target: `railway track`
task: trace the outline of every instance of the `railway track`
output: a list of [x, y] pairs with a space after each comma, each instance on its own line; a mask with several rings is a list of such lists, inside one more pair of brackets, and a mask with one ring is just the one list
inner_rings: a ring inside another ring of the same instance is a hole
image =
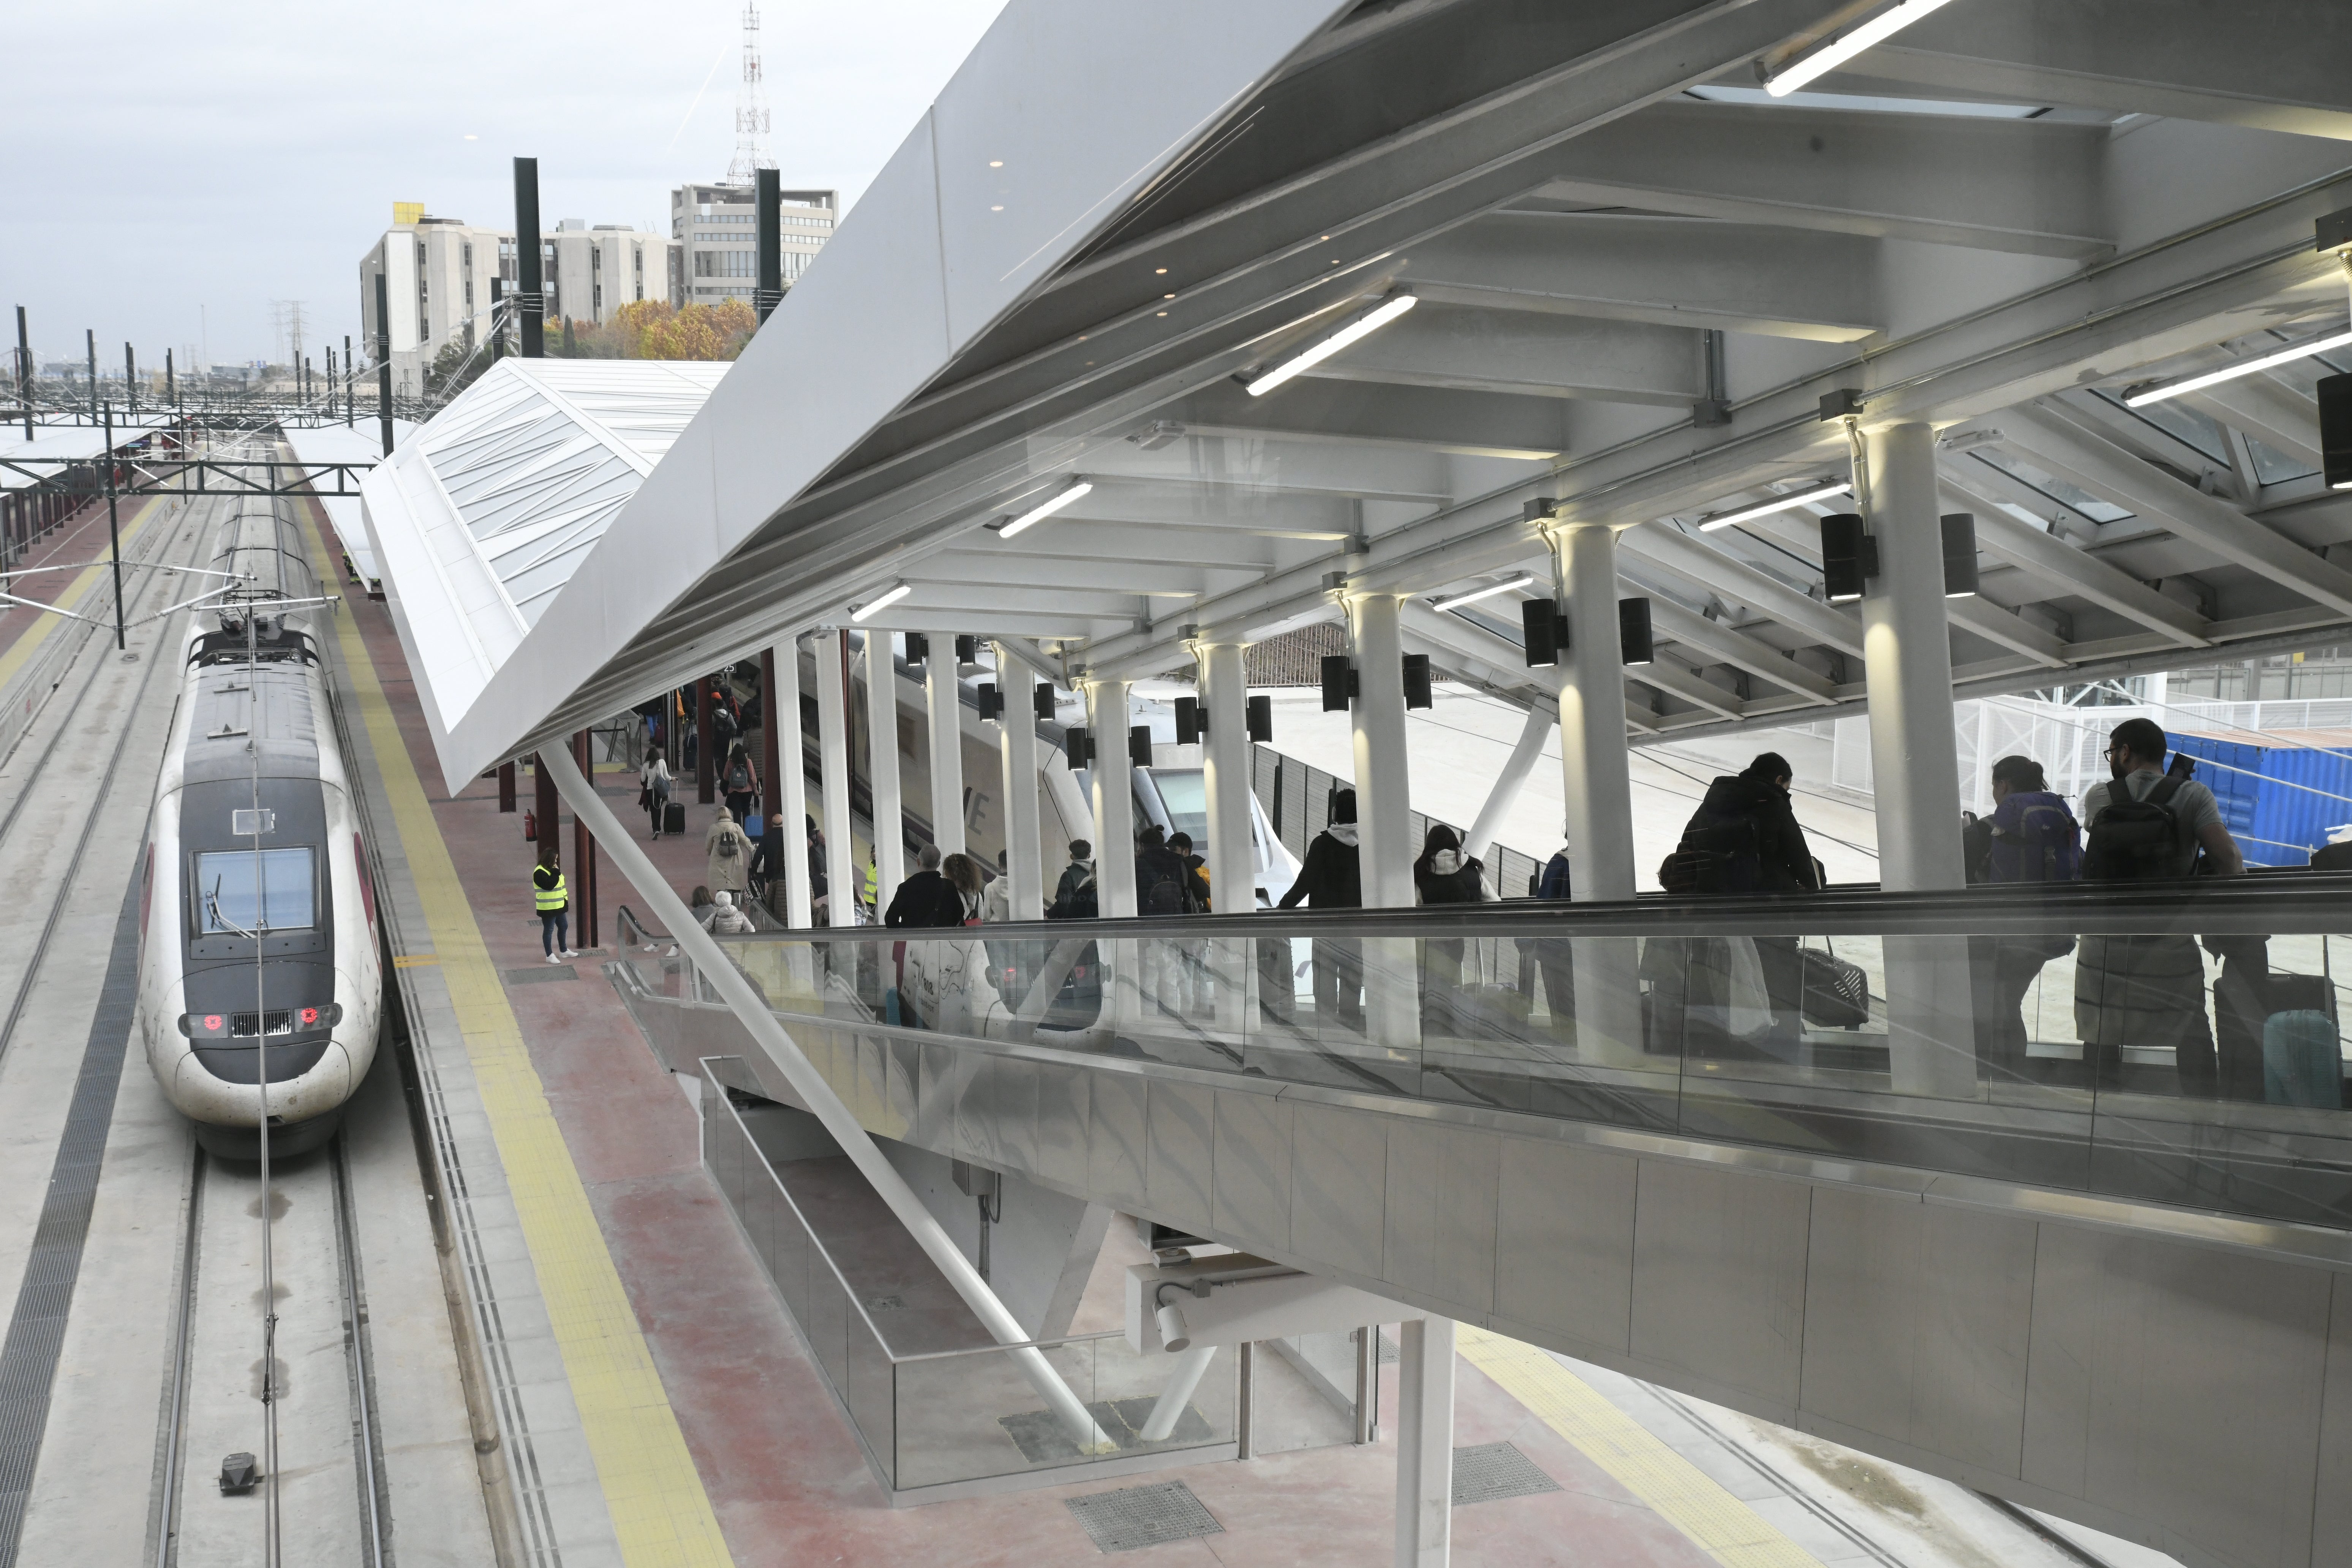
[[[168, 1406], [151, 1506], [157, 1568], [201, 1568], [257, 1563], [265, 1533], [275, 1533], [283, 1563], [390, 1565], [390, 1496], [374, 1402], [375, 1373], [350, 1168], [340, 1133], [326, 1147], [275, 1166], [270, 1186], [276, 1258], [276, 1363], [269, 1379], [279, 1451], [273, 1488], [256, 1450], [262, 1367], [255, 1356], [259, 1304], [258, 1226], [263, 1190], [256, 1172], [193, 1153], [170, 1334], [173, 1351]], [[223, 1486], [226, 1459], [240, 1453], [252, 1460], [253, 1485], [240, 1491]]]

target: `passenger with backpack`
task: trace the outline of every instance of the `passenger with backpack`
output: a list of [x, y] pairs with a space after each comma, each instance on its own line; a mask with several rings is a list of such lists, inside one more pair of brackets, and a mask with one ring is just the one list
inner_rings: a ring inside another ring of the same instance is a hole
[[1071, 841], [1068, 847], [1070, 863], [1062, 873], [1053, 901], [1046, 911], [1046, 919], [1093, 920], [1098, 918], [1098, 900], [1091, 842], [1082, 839]]
[[[1205, 887], [1199, 882], [1183, 857], [1167, 846], [1164, 827], [1151, 823], [1138, 834], [1135, 862], [1138, 913], [1145, 918], [1198, 914], [1205, 906]], [[1178, 939], [1164, 937], [1146, 940], [1140, 949], [1141, 994], [1146, 1003], [1156, 1002], [1165, 1012], [1181, 1015], [1185, 1000], [1181, 980], [1182, 955]]]
[[[2071, 883], [2080, 877], [2082, 858], [2080, 827], [2063, 797], [2050, 791], [2042, 765], [2028, 757], [2011, 754], [1993, 764], [1990, 784], [1996, 809], [1990, 816], [1971, 820], [1964, 830], [1969, 881], [2006, 886]], [[2048, 963], [2074, 950], [2073, 936], [1980, 936], [1970, 939], [1979, 997], [1976, 1012], [1979, 1075], [2014, 1081], [2024, 1078], [2029, 1035], [2022, 1015], [2022, 1003]]]
[[713, 891], [725, 890], [740, 895], [748, 889], [751, 849], [750, 841], [723, 805], [706, 835], [706, 883]]
[[759, 773], [744, 749], [738, 744], [730, 752], [721, 780], [721, 787], [728, 811], [740, 823], [751, 821], [749, 815], [753, 799], [760, 788]]
[[[2125, 1047], [2172, 1049], [2180, 1093], [2210, 1098], [2218, 1087], [2215, 1046], [2208, 1018], [2201, 952], [2193, 934], [2084, 936], [2079, 944], [2075, 985], [2076, 1023], [2094, 1087], [2118, 1087]], [[2244, 863], [2211, 790], [2179, 771], [2163, 771], [2169, 742], [2160, 725], [2139, 717], [2116, 726], [2105, 752], [2113, 778], [2086, 791], [2081, 818], [2087, 826], [2082, 872], [2086, 880], [2146, 883], [2183, 880], [2196, 874], [2241, 875]]]
[[[1693, 1054], [1765, 1055], [1793, 1060], [1801, 1043], [1805, 962], [1798, 938], [1771, 936], [1657, 940], [1644, 944], [1641, 974], [1653, 983], [1653, 1013], [1669, 1047], [1679, 1025], [1681, 1048]], [[1778, 752], [1764, 752], [1739, 773], [1714, 778], [1673, 855], [1659, 868], [1660, 882], [1669, 891], [1723, 895], [1775, 896], [1819, 890], [1819, 870], [1790, 801], [1794, 768]]]

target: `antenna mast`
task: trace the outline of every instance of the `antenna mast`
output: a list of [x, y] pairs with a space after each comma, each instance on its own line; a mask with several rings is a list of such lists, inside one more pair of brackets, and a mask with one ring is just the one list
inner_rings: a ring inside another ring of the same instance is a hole
[[735, 115], [738, 140], [736, 153], [725, 176], [730, 182], [748, 184], [754, 180], [758, 169], [775, 167], [766, 153], [765, 141], [771, 125], [764, 96], [759, 43], [760, 16], [756, 3], [750, 3], [743, 11], [743, 42], [741, 47], [741, 76]]

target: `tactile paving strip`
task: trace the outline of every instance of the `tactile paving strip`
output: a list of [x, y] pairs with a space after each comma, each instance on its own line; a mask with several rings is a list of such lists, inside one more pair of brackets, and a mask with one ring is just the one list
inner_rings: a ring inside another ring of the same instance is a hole
[[1452, 1501], [1455, 1507], [1561, 1490], [1560, 1487], [1510, 1441], [1456, 1447], [1453, 1452]]
[[1067, 1504], [1102, 1552], [1122, 1552], [1223, 1532], [1223, 1527], [1183, 1482], [1177, 1481], [1067, 1499]]

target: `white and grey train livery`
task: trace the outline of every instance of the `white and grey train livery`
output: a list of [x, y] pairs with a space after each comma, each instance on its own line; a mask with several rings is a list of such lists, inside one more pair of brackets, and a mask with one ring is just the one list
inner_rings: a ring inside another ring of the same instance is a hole
[[142, 875], [139, 1026], [150, 1065], [171, 1103], [191, 1118], [206, 1151], [230, 1159], [257, 1158], [265, 1050], [272, 1155], [297, 1153], [325, 1142], [374, 1059], [381, 1016], [382, 981], [373, 889], [313, 629], [326, 615], [297, 603], [320, 597], [297, 526], [278, 502], [255, 499], [228, 525], [212, 568], [249, 576], [228, 604], [199, 612], [184, 647], [183, 686], [160, 773]]

